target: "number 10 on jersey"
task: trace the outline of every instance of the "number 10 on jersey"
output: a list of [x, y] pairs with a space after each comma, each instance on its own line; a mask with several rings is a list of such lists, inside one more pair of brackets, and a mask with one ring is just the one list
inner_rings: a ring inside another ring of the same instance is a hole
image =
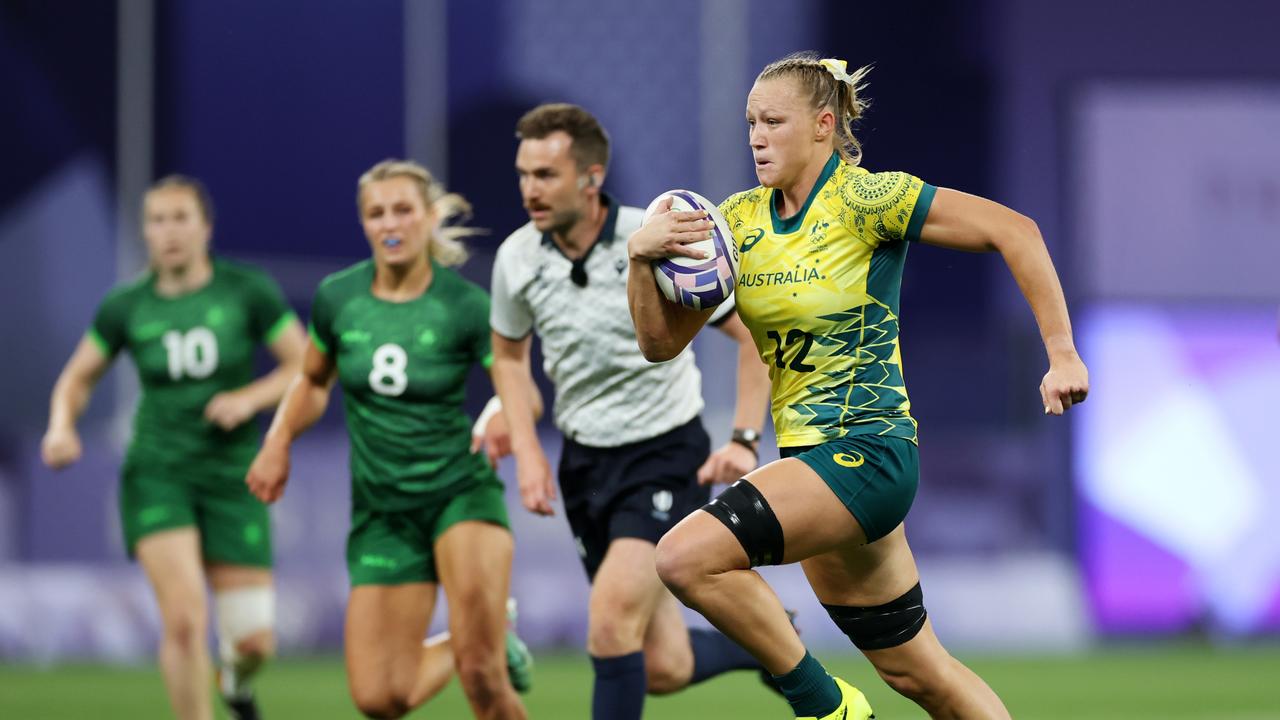
[[208, 377], [216, 370], [218, 361], [217, 338], [209, 328], [197, 326], [184, 333], [177, 330], [166, 331], [161, 339], [167, 354], [169, 375], [174, 381], [181, 380], [184, 376], [194, 379], [203, 379]]

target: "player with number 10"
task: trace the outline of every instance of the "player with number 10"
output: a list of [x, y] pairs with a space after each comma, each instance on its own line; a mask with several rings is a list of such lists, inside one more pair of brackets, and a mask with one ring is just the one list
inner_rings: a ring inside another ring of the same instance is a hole
[[[156, 182], [144, 196], [142, 222], [151, 267], [141, 278], [113, 289], [103, 301], [92, 324], [59, 377], [52, 394], [49, 425], [41, 447], [45, 464], [59, 469], [77, 461], [82, 451], [75, 425], [95, 385], [121, 350], [131, 354], [143, 389], [121, 478], [119, 509], [128, 553], [141, 563], [157, 596], [163, 629], [159, 660], [174, 713], [180, 718], [211, 718], [205, 584], [212, 586], [221, 651], [220, 688], [234, 719], [257, 718], [257, 709], [246, 683], [274, 649], [271, 534], [266, 506], [251, 496], [241, 482], [259, 438], [252, 417], [277, 403], [301, 361], [306, 336], [275, 283], [258, 269], [209, 256], [213, 208], [203, 185], [194, 179], [173, 175]], [[265, 344], [279, 363], [272, 372], [254, 381], [254, 349]]]

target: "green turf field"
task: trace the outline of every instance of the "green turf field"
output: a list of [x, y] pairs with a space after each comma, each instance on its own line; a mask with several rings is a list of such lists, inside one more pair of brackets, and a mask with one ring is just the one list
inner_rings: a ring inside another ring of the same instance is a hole
[[[1169, 720], [1280, 720], [1280, 647], [1225, 650], [1180, 646], [1113, 650], [1068, 658], [968, 658], [968, 662], [1002, 694], [1015, 718], [1022, 720], [1132, 720], [1142, 718]], [[82, 719], [108, 720], [169, 717], [159, 676], [155, 669], [72, 666], [46, 670], [0, 664], [0, 717], [5, 720]], [[338, 658], [280, 661], [260, 681], [259, 695], [268, 720], [355, 718]], [[785, 703], [764, 689], [751, 673], [738, 672], [667, 698], [649, 699], [646, 718], [710, 720], [714, 718], [789, 718]], [[535, 689], [526, 699], [531, 718], [587, 718], [591, 680], [586, 656], [562, 655], [539, 657]], [[870, 667], [861, 658], [826, 658], [829, 667], [865, 689], [881, 720], [925, 717], [922, 713], [871, 676]], [[457, 683], [412, 716], [423, 718], [469, 718]]]

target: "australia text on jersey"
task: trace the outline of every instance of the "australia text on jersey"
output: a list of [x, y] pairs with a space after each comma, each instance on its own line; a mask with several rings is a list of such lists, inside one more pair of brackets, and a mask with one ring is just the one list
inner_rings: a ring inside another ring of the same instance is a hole
[[[784, 271], [770, 272], [742, 273], [738, 279], [738, 284], [745, 287], [760, 287], [795, 284], [827, 279], [815, 269], [798, 267]], [[827, 249], [826, 241], [828, 222], [818, 220], [813, 223], [809, 235], [810, 253], [823, 251]], [[753, 228], [746, 235], [740, 247], [740, 252], [745, 254], [755, 246], [765, 234], [763, 228]]]
[[797, 268], [781, 272], [753, 273], [743, 273], [738, 280], [738, 284], [745, 287], [755, 287], [807, 283], [812, 281], [825, 279], [825, 275], [820, 274], [816, 268]]

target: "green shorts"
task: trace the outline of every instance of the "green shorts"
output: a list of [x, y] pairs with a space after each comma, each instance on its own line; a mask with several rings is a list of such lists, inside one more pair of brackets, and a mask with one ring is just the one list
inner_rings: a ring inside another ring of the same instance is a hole
[[815, 446], [780, 449], [782, 457], [796, 457], [815, 471], [833, 491], [862, 527], [869, 543], [884, 537], [904, 520], [913, 502], [919, 482], [918, 447], [908, 439], [867, 434], [848, 436]]
[[195, 526], [200, 537], [202, 555], [205, 560], [230, 564], [269, 568], [272, 564], [272, 548], [268, 507], [250, 493], [244, 481], [245, 467], [231, 467], [214, 471], [190, 470], [171, 465], [148, 464], [145, 460], [125, 461], [119, 495], [119, 511], [126, 548], [130, 557], [134, 556], [137, 543], [149, 534], [181, 527]]
[[397, 511], [383, 511], [355, 504], [352, 511], [352, 522], [347, 542], [347, 561], [351, 585], [394, 585], [415, 582], [436, 582], [438, 578], [434, 555], [434, 543], [450, 527], [462, 521], [483, 521], [510, 529], [502, 483], [491, 478], [450, 497], [444, 502], [424, 507]]

